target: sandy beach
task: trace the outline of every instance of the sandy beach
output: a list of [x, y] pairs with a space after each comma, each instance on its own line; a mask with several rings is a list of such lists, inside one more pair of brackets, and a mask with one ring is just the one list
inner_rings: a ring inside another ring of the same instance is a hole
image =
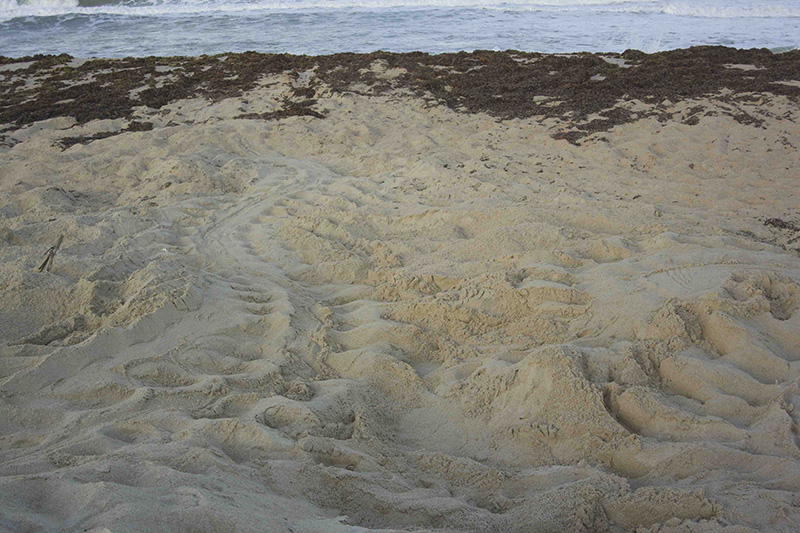
[[[796, 532], [800, 525], [800, 54], [709, 47], [658, 53], [547, 55], [513, 52], [299, 56], [257, 54], [108, 60], [48, 56], [0, 60], [0, 531], [438, 532]], [[39, 272], [46, 251], [64, 236], [51, 265]]]

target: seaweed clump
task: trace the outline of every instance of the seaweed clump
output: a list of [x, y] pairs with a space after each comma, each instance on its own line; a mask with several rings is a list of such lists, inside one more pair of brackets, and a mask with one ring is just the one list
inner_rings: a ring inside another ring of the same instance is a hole
[[64, 150], [77, 144], [88, 144], [93, 141], [110, 137], [128, 132], [135, 132], [148, 131], [152, 130], [154, 126], [152, 122], [131, 121], [127, 127], [116, 131], [102, 132], [90, 135], [66, 137], [58, 140], [56, 144]]

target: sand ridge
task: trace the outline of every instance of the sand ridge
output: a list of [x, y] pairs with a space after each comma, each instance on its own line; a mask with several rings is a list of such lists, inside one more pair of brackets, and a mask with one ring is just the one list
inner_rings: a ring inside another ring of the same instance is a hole
[[[576, 127], [554, 116], [507, 118], [455, 110], [397, 87], [392, 93], [340, 92], [314, 80], [311, 71], [269, 74], [241, 93], [217, 100], [191, 97], [86, 122], [63, 116], [6, 128], [0, 168], [0, 492], [0, 526], [12, 530], [64, 529], [246, 531], [794, 531], [800, 521], [798, 423], [800, 396], [800, 262], [797, 237], [798, 107], [788, 95], [724, 93], [667, 102], [616, 101], [639, 117], [570, 141], [553, 134]], [[41, 254], [63, 234], [66, 238], [51, 272], [36, 273]], [[399, 72], [372, 57], [369, 71], [392, 82]], [[760, 125], [736, 119], [741, 110], [760, 117]], [[289, 102], [318, 114], [285, 112]]]

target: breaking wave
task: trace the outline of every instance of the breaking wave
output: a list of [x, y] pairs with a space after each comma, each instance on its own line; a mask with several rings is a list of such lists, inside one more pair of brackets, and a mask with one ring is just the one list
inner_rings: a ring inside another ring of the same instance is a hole
[[632, 0], [506, 0], [499, 2], [488, 2], [480, 0], [194, 0], [0, 0], [0, 21], [20, 17], [36, 17], [72, 14], [104, 14], [138, 16], [183, 15], [218, 13], [240, 13], [265, 11], [348, 9], [383, 9], [468, 8], [511, 11], [572, 11], [645, 13], [692, 17], [717, 18], [800, 18], [800, 2], [793, 0], [786, 2], [726, 2], [722, 5], [718, 2], [697, 2], [693, 3]]

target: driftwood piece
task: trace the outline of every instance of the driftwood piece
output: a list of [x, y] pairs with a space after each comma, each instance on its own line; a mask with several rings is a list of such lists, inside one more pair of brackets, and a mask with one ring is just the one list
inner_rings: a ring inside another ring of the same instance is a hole
[[54, 262], [54, 258], [60, 247], [63, 241], [64, 235], [61, 235], [55, 245], [50, 247], [45, 253], [45, 259], [43, 263], [39, 266], [38, 271], [41, 272], [46, 269], [49, 273], [52, 267]]

